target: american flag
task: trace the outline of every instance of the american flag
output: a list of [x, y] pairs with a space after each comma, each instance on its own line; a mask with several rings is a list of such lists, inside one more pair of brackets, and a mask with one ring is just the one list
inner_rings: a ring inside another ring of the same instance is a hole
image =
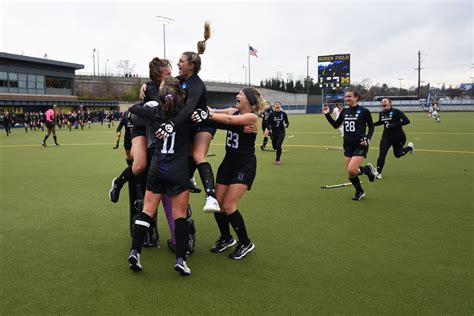
[[249, 45], [249, 55], [252, 56], [258, 57], [257, 54], [258, 50]]

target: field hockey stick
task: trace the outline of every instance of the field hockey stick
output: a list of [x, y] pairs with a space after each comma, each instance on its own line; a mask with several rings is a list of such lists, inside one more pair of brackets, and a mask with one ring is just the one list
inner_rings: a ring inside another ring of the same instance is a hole
[[347, 186], [352, 186], [352, 183], [348, 182], [350, 183], [344, 183], [332, 185], [327, 185], [321, 186], [322, 189], [326, 189], [339, 188]]
[[119, 147], [120, 137], [121, 136], [118, 136], [115, 147], [113, 147], [113, 149], [117, 149]]

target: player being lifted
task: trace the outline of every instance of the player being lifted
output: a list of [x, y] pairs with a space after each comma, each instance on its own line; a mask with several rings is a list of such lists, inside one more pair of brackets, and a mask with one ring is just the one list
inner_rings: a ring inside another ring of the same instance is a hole
[[381, 180], [382, 176], [382, 172], [385, 162], [385, 158], [390, 147], [393, 146], [393, 153], [396, 158], [400, 158], [408, 153], [412, 153], [414, 149], [414, 144], [411, 142], [408, 143], [407, 147], [403, 147], [406, 141], [406, 136], [401, 126], [408, 125], [410, 121], [402, 111], [392, 107], [392, 100], [389, 98], [383, 98], [381, 101], [381, 106], [383, 111], [379, 113], [379, 120], [373, 124], [376, 126], [384, 125], [384, 129], [380, 144], [380, 149], [379, 156], [377, 160], [377, 168], [376, 177]]
[[356, 202], [365, 196], [365, 192], [362, 187], [358, 175], [365, 174], [368, 176], [370, 182], [374, 181], [376, 171], [370, 163], [365, 166], [360, 166], [367, 154], [370, 140], [374, 131], [374, 127], [371, 115], [369, 110], [357, 104], [361, 95], [355, 90], [351, 89], [347, 89], [345, 93], [345, 102], [348, 107], [343, 109], [338, 119], [334, 120], [331, 115], [329, 107], [325, 105], [322, 110], [327, 120], [335, 129], [344, 124], [344, 139], [343, 144], [346, 168], [348, 172], [350, 181], [354, 186], [356, 190], [355, 194], [352, 199]]

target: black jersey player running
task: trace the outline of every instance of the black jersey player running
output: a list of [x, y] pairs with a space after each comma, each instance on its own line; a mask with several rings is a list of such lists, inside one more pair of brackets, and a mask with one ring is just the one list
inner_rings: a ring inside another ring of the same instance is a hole
[[414, 144], [410, 141], [405, 148], [406, 136], [403, 130], [402, 126], [409, 124], [411, 122], [406, 115], [401, 111], [392, 107], [392, 102], [390, 98], [383, 98], [380, 104], [383, 110], [383, 111], [379, 113], [379, 120], [373, 124], [376, 126], [384, 125], [384, 129], [380, 143], [380, 147], [379, 156], [377, 160], [377, 168], [376, 177], [381, 180], [382, 176], [382, 172], [385, 164], [385, 159], [389, 149], [393, 146], [394, 157], [399, 158], [406, 155], [408, 153], [412, 153], [414, 149]]
[[272, 132], [271, 136], [272, 144], [273, 149], [276, 150], [276, 154], [275, 165], [280, 165], [281, 161], [280, 159], [282, 152], [282, 145], [285, 138], [286, 133], [286, 129], [289, 125], [288, 117], [286, 113], [282, 111], [280, 102], [276, 102], [274, 105], [274, 110], [268, 118], [268, 125]]
[[262, 119], [262, 130], [264, 138], [263, 139], [263, 144], [260, 146], [261, 150], [265, 150], [268, 140], [269, 137], [271, 132], [268, 120], [269, 117], [273, 111], [273, 110], [272, 106], [270, 102], [267, 102], [265, 109], [263, 110]]
[[[322, 110], [326, 118], [335, 129], [344, 123], [344, 144], [343, 142], [346, 169], [349, 175], [349, 179], [354, 186], [356, 190], [355, 194], [352, 199], [357, 201], [366, 195], [362, 187], [358, 175], [362, 174], [366, 174], [371, 182], [375, 180], [375, 170], [370, 163], [362, 167], [360, 166], [367, 154], [370, 140], [374, 131], [374, 127], [371, 115], [369, 110], [358, 105], [358, 101], [360, 96], [356, 90], [351, 89], [347, 89], [345, 93], [345, 102], [349, 107], [343, 109], [337, 120], [332, 119], [329, 108], [326, 104]], [[368, 128], [368, 132], [366, 134], [366, 128]]]
[[[222, 208], [221, 212], [214, 214], [221, 235], [210, 252], [219, 253], [230, 247], [234, 246], [237, 242], [231, 237], [229, 223], [233, 227], [238, 237], [237, 248], [228, 256], [232, 259], [241, 259], [256, 248], [248, 236], [245, 223], [242, 215], [237, 208], [240, 200], [246, 191], [250, 190], [256, 174], [256, 166], [255, 147], [256, 133], [246, 133], [242, 130], [228, 130], [226, 140], [226, 154], [218, 169], [216, 183], [217, 198]], [[256, 125], [258, 121], [258, 113], [265, 103], [261, 98], [260, 92], [253, 88], [249, 87], [243, 89], [236, 97], [237, 104], [235, 109], [228, 109], [226, 113], [216, 113], [210, 112], [211, 120], [224, 124], [235, 125]]]
[[[175, 126], [175, 131], [157, 142], [148, 174], [143, 210], [136, 219], [131, 250], [128, 259], [131, 269], [135, 271], [141, 271], [140, 255], [143, 242], [150, 227], [153, 223], [153, 218], [163, 194], [167, 194], [171, 199], [173, 215], [175, 219], [176, 251], [176, 262], [173, 268], [182, 275], [190, 275], [191, 271], [186, 263], [186, 252], [188, 243], [189, 227], [186, 219], [189, 195], [188, 148], [189, 150], [191, 120], [189, 119]], [[159, 90], [159, 106], [155, 107], [155, 126], [173, 119], [184, 106], [184, 93], [180, 86], [180, 81], [170, 77], [163, 80]]]

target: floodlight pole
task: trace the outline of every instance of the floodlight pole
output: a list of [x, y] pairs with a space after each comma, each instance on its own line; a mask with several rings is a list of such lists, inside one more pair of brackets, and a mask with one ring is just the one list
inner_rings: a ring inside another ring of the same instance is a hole
[[166, 60], [166, 24], [171, 24], [175, 22], [173, 19], [167, 17], [161, 16], [157, 16], [157, 18], [158, 22], [163, 24], [163, 41], [164, 57]]
[[309, 62], [310, 56], [305, 57], [307, 58], [307, 68], [306, 85], [306, 92], [309, 98]]
[[95, 77], [95, 53], [96, 49], [94, 47], [93, 52], [93, 57], [92, 55], [93, 59], [93, 74]]

